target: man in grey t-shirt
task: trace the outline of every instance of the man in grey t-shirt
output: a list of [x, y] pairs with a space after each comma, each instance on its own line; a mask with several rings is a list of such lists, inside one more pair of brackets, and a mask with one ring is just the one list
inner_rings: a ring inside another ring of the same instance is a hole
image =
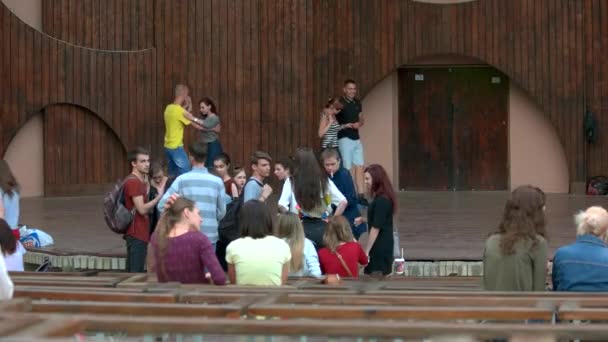
[[244, 189], [243, 201], [246, 202], [250, 200], [258, 200], [265, 202], [272, 192], [272, 188], [267, 184], [263, 185], [263, 181], [270, 173], [272, 159], [268, 153], [261, 151], [257, 151], [253, 153], [251, 160], [252, 176], [250, 179], [254, 181], [248, 181]]

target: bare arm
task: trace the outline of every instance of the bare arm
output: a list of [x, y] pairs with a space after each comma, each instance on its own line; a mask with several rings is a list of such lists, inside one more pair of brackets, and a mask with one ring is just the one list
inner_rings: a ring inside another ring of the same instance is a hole
[[319, 125], [318, 134], [319, 138], [322, 138], [325, 134], [329, 128], [331, 124], [327, 116], [325, 115], [324, 114], [321, 118]]
[[3, 205], [3, 202], [0, 198], [0, 219], [4, 219], [5, 217], [5, 209]]
[[338, 216], [342, 215], [348, 204], [348, 200], [344, 199], [341, 201], [340, 202], [335, 211], [334, 216]]
[[284, 285], [288, 284], [287, 283], [288, 277], [288, 271], [289, 267], [288, 263], [284, 263], [286, 264], [283, 264], [281, 280], [281, 284]]
[[235, 183], [232, 183], [231, 188], [231, 193], [233, 198], [237, 198], [239, 195], [238, 189]]
[[352, 123], [352, 128], [356, 129], [360, 129], [365, 123], [365, 120], [363, 114], [359, 114], [359, 121], [355, 123]]
[[133, 197], [133, 202], [136, 209], [139, 214], [144, 215], [150, 212], [158, 202], [161, 198], [163, 194], [162, 192], [159, 192], [156, 197], [152, 200], [144, 204], [144, 200], [142, 195]]
[[376, 239], [377, 239], [379, 233], [379, 229], [374, 227], [373, 226], [370, 230], [369, 236], [368, 239], [367, 247], [365, 251], [368, 256], [370, 252]]
[[199, 118], [198, 118], [188, 111], [186, 110], [184, 110], [183, 115], [185, 118], [195, 124], [199, 125], [200, 126], [202, 130], [203, 120]]
[[232, 264], [228, 263], [228, 276], [231, 284], [235, 285], [237, 284], [236, 279], [236, 273], [234, 264]]
[[192, 121], [191, 126], [198, 130], [205, 131], [206, 131], [206, 129], [199, 125], [193, 122]]

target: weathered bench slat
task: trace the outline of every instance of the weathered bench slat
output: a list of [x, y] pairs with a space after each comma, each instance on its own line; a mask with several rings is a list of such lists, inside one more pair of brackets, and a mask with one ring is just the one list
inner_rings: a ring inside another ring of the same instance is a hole
[[84, 301], [97, 301], [120, 302], [160, 303], [175, 303], [177, 297], [175, 294], [167, 293], [158, 293], [154, 294], [140, 293], [101, 292], [87, 291], [68, 291], [46, 290], [42, 290], [23, 288], [18, 287], [15, 291], [14, 297], [25, 297], [33, 299], [61, 300]]
[[[141, 317], [94, 315], [79, 315], [77, 319], [83, 324], [80, 330], [97, 331], [118, 331], [133, 336], [170, 333], [187, 334], [217, 334], [221, 335], [304, 336], [383, 338], [395, 338], [420, 339], [445, 335], [472, 336], [482, 339], [505, 338], [516, 335], [536, 336], [541, 335], [554, 336], [559, 339], [580, 339], [600, 341], [605, 340], [608, 326], [604, 324], [590, 325], [509, 324], [481, 324], [438, 322], [422, 322], [355, 320], [239, 320], [219, 318], [159, 317]], [[62, 314], [22, 314], [26, 317], [52, 318], [58, 321], [74, 316]], [[78, 331], [66, 332], [66, 337]]]
[[[579, 308], [575, 309], [559, 309], [557, 314], [559, 319], [563, 321], [578, 320], [604, 321], [608, 321], [608, 309], [588, 308]], [[608, 338], [608, 331], [607, 336]]]
[[110, 302], [93, 302], [89, 301], [71, 302], [61, 302], [33, 301], [31, 308], [32, 312], [37, 313], [56, 313], [89, 314], [124, 315], [149, 316], [182, 316], [215, 317], [240, 316], [241, 307], [233, 305], [209, 305], [187, 304], [162, 304], [140, 303]]
[[379, 306], [329, 305], [319, 306], [307, 305], [273, 304], [271, 305], [253, 305], [248, 308], [247, 312], [251, 315], [272, 316], [290, 318], [341, 319], [401, 319], [434, 320], [472, 319], [487, 320], [520, 320], [524, 321], [530, 319], [551, 321], [553, 314], [553, 310], [549, 309], [525, 307], [427, 307], [401, 306], [383, 307]]

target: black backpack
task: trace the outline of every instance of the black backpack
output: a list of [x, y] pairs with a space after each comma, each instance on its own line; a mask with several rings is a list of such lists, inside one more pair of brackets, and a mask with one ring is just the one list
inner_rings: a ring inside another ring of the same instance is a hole
[[226, 244], [226, 245], [240, 237], [240, 231], [238, 222], [240, 209], [244, 202], [244, 189], [249, 182], [253, 181], [257, 182], [261, 187], [262, 185], [260, 182], [253, 178], [250, 178], [246, 183], [241, 193], [238, 198], [229, 203], [226, 207], [226, 212], [225, 216], [221, 219], [218, 226], [218, 230], [219, 240]]

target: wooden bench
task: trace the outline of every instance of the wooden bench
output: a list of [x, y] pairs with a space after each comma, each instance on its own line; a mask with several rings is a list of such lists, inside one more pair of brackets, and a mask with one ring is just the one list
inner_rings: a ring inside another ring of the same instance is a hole
[[26, 313], [12, 314], [0, 313], [0, 328], [7, 327], [14, 323], [23, 322], [21, 326], [0, 331], [0, 335], [29, 340], [36, 338], [39, 342], [51, 337], [68, 337], [77, 334], [88, 334], [96, 336], [117, 332], [130, 336], [146, 336], [150, 339], [165, 334], [176, 334], [182, 338], [190, 336], [282, 336], [313, 337], [318, 336], [326, 338], [336, 337], [398, 339], [427, 339], [439, 336], [468, 336], [483, 339], [507, 338], [515, 336], [526, 336], [531, 337], [550, 336], [552, 341], [566, 339], [605, 340], [608, 325], [571, 325], [525, 324], [489, 324], [418, 322], [351, 320], [241, 320], [218, 318], [168, 317], [143, 317], [92, 315], [38, 314]]

